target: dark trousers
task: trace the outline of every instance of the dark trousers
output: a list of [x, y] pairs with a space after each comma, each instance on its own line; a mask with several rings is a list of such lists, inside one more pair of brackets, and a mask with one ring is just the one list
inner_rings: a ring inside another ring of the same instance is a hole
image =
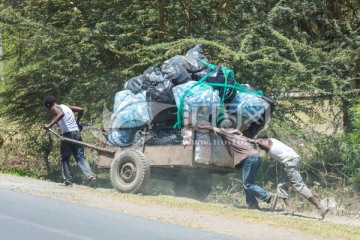
[[255, 179], [262, 162], [262, 159], [259, 154], [255, 154], [255, 155], [250, 156], [243, 160], [240, 164], [236, 165], [236, 168], [241, 169], [242, 169], [242, 180], [245, 193], [246, 197], [246, 202], [250, 207], [259, 205], [256, 199], [257, 198], [258, 198], [266, 202], [267, 202], [271, 194], [271, 193], [265, 190], [259, 186], [255, 183]]
[[[81, 146], [75, 144], [63, 142], [61, 142], [61, 146], [60, 151], [61, 155], [62, 173], [63, 178], [65, 182], [72, 182], [72, 177], [70, 168], [70, 164], [69, 160], [72, 153], [78, 165], [78, 166], [82, 172], [86, 180], [93, 176], [90, 166], [84, 154], [84, 148]], [[68, 132], [63, 134], [63, 136], [74, 140], [81, 141], [82, 141], [81, 135], [79, 131], [71, 131], [73, 132]]]

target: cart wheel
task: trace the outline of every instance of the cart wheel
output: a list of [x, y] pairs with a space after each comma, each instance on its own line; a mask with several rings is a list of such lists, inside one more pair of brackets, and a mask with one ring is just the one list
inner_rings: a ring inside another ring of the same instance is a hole
[[113, 160], [110, 171], [110, 176], [113, 187], [120, 192], [128, 193], [132, 193], [141, 192], [142, 188], [146, 185], [150, 176], [150, 166], [148, 161], [145, 155], [141, 152], [133, 149], [129, 149], [121, 153]]
[[179, 175], [174, 179], [173, 186], [173, 190], [176, 195], [179, 196], [194, 198], [200, 200], [205, 200], [211, 192], [213, 183], [213, 178], [211, 174], [198, 174], [192, 173], [194, 174], [183, 174]]

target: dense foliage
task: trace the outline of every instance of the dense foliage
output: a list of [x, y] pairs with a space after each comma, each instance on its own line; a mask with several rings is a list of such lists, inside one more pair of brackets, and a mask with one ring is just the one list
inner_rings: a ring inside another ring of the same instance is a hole
[[[359, 1], [339, 1], [327, 0], [305, 1], [252, 1], [248, 0], [176, 1], [169, 0], [147, 1], [125, 1], [121, 0], [103, 1], [77, 1], [45, 0], [35, 1], [4, 1], [1, 5], [1, 17], [0, 21], [5, 52], [5, 61], [7, 88], [1, 95], [2, 106], [6, 106], [5, 113], [10, 118], [28, 124], [33, 124], [40, 121], [39, 115], [43, 112], [40, 103], [43, 96], [49, 94], [55, 95], [63, 102], [83, 104], [91, 112], [86, 117], [99, 118], [103, 103], [111, 104], [114, 93], [121, 89], [125, 80], [143, 71], [151, 65], [159, 65], [166, 59], [176, 54], [181, 54], [197, 43], [203, 43], [211, 62], [230, 66], [235, 70], [238, 81], [242, 83], [250, 83], [262, 89], [269, 95], [275, 95], [278, 90], [285, 87], [290, 91], [305, 91], [311, 94], [331, 96], [339, 96], [344, 101], [352, 97], [351, 93], [358, 94], [356, 83], [359, 79], [360, 54], [359, 24], [357, 16], [359, 12]], [[289, 106], [279, 106], [278, 118], [305, 107], [295, 101]]]
[[[290, 124], [300, 111], [314, 118], [321, 117], [314, 107], [316, 102], [322, 102], [325, 98], [343, 111], [346, 131], [351, 131], [347, 111], [353, 104], [353, 99], [359, 95], [360, 79], [360, 3], [356, 0], [305, 0], [301, 1], [279, 0], [159, 0], [155, 1], [95, 0], [82, 1], [76, 0], [30, 0], [16, 1], [4, 0], [0, 5], [0, 32], [4, 49], [4, 89], [0, 96], [2, 115], [27, 127], [42, 123], [45, 117], [41, 102], [43, 97], [48, 94], [56, 96], [61, 102], [80, 105], [86, 108], [85, 120], [92, 124], [100, 124], [104, 104], [111, 106], [115, 92], [121, 90], [126, 79], [142, 73], [150, 65], [160, 65], [164, 60], [181, 53], [201, 42], [211, 63], [225, 65], [233, 68], [240, 83], [248, 83], [263, 90], [265, 94], [279, 101], [274, 121]], [[279, 94], [285, 90], [309, 99], [307, 104], [289, 95]]]
[[351, 177], [351, 181], [355, 187], [356, 189], [360, 191], [360, 105], [356, 105], [350, 109], [353, 124], [354, 128], [353, 132], [349, 133], [346, 138], [346, 139], [348, 146], [347, 154], [345, 159], [346, 163], [345, 165], [346, 167], [346, 171]]

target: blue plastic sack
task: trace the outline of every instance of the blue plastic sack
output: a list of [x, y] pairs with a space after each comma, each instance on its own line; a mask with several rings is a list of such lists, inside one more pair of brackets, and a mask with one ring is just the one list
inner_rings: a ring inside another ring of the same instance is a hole
[[[114, 109], [113, 113], [111, 117], [110, 129], [108, 133], [109, 146], [118, 146], [123, 147], [131, 145], [134, 139], [137, 129], [134, 129], [148, 124], [150, 120], [148, 109], [148, 104], [147, 104], [144, 91], [134, 94], [130, 90], [126, 90], [116, 93], [114, 104]], [[127, 128], [125, 129], [119, 129], [121, 128]]]
[[220, 105], [220, 99], [217, 91], [214, 91], [212, 87], [204, 83], [199, 84], [195, 81], [190, 81], [184, 84], [173, 87], [173, 92], [176, 104], [179, 109], [181, 103], [183, 104], [182, 108], [184, 112], [191, 112], [196, 111], [199, 115], [206, 116], [212, 114], [212, 111], [215, 111]]
[[136, 134], [137, 130], [133, 129], [120, 130], [118, 129], [116, 130], [110, 130], [108, 134], [108, 145], [112, 147], [127, 147], [132, 145]]
[[226, 105], [226, 107], [230, 114], [236, 114], [237, 116], [242, 118], [241, 120], [243, 124], [247, 125], [257, 121], [260, 119], [265, 111], [269, 106], [269, 104], [264, 100], [262, 98], [255, 94], [244, 93], [237, 91], [236, 95], [232, 102], [231, 103]]
[[138, 123], [142, 121], [143, 125], [149, 123], [149, 117], [148, 108], [146, 100], [146, 92], [144, 91], [134, 94], [128, 90], [124, 90], [116, 93], [115, 97], [113, 114], [111, 118], [113, 122], [116, 117], [118, 126], [129, 128], [134, 127], [138, 127]]

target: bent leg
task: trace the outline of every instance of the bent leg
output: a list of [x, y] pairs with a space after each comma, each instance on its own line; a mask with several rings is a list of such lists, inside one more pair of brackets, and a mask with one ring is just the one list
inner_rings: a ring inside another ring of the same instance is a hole
[[243, 172], [242, 176], [243, 184], [246, 195], [246, 201], [249, 206], [251, 206], [257, 204], [257, 202], [256, 198], [258, 198], [266, 202], [268, 201], [271, 194], [271, 193], [263, 189], [255, 183], [255, 179], [258, 171], [261, 165], [262, 160], [260, 156], [257, 154], [249, 157], [244, 160], [243, 167]]
[[289, 192], [288, 194], [290, 183], [290, 181], [287, 174], [281, 177], [279, 182], [277, 186], [277, 194], [278, 194], [280, 198], [284, 199], [288, 199], [289, 197]]
[[313, 195], [309, 189], [304, 182], [300, 173], [301, 163], [301, 159], [299, 158], [295, 158], [285, 163], [285, 167], [286, 173], [291, 183], [295, 190], [307, 199], [308, 199]]
[[[87, 159], [86, 158], [84, 152], [84, 148], [81, 146], [73, 144], [72, 147], [72, 152], [76, 160], [77, 164], [79, 168], [82, 172], [86, 180], [93, 178], [91, 177], [94, 177]], [[81, 137], [80, 132], [72, 132], [72, 139], [74, 139], [78, 141], [82, 141]]]

